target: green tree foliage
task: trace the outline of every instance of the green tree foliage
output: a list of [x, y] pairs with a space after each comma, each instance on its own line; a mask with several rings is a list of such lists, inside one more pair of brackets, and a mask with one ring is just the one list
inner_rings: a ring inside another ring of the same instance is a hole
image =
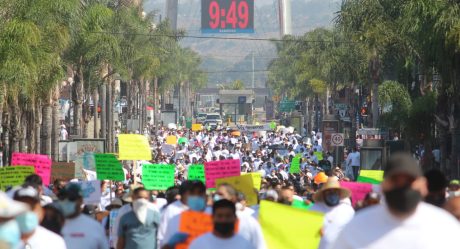
[[379, 96], [380, 104], [382, 107], [383, 113], [380, 118], [380, 125], [386, 127], [391, 128], [400, 132], [407, 126], [408, 117], [411, 110], [412, 105], [412, 101], [408, 91], [403, 85], [395, 81], [384, 81], [379, 87]]

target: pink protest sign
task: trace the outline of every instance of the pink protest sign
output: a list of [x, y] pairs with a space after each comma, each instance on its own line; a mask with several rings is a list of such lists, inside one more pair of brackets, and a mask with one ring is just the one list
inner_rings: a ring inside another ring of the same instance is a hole
[[345, 188], [351, 191], [351, 195], [352, 203], [353, 207], [359, 201], [364, 200], [365, 196], [370, 192], [372, 192], [372, 184], [367, 183], [353, 182], [347, 182], [341, 181], [343, 182], [340, 182], [341, 187]]
[[11, 161], [12, 166], [18, 165], [33, 166], [34, 166], [36, 174], [40, 176], [42, 180], [45, 185], [49, 185], [50, 183], [51, 169], [52, 162], [50, 158], [46, 155], [32, 154], [20, 153], [14, 152], [12, 156], [12, 163]]
[[207, 162], [204, 164], [205, 168], [206, 187], [209, 188], [215, 188], [215, 180], [221, 178], [229, 177], [234, 176], [239, 176], [241, 173], [240, 160], [235, 159], [237, 160], [226, 160]]

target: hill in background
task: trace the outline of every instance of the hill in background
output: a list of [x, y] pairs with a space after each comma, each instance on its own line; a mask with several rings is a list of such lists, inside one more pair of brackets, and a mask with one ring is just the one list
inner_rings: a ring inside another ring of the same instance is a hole
[[[248, 88], [252, 86], [252, 72], [247, 72], [252, 70], [252, 57], [254, 55], [255, 87], [265, 87], [267, 75], [266, 69], [271, 60], [276, 57], [276, 50], [273, 44], [268, 41], [225, 40], [190, 38], [185, 38], [181, 41], [183, 46], [192, 48], [202, 56], [202, 69], [208, 73], [208, 87], [214, 87], [219, 84], [226, 84], [238, 79], [243, 81]], [[300, 35], [315, 28], [332, 26], [333, 14], [340, 9], [340, 0], [291, 0], [292, 12], [293, 34]], [[268, 39], [272, 38], [279, 39], [278, 0], [255, 0], [255, 34], [218, 34], [219, 38], [224, 36], [239, 37], [264, 38]], [[201, 22], [201, 0], [179, 0], [178, 28], [186, 30], [188, 35], [199, 36], [213, 36], [206, 34], [201, 34], [200, 28]], [[159, 18], [165, 19], [165, 0], [146, 0], [144, 4], [146, 11], [156, 11]]]

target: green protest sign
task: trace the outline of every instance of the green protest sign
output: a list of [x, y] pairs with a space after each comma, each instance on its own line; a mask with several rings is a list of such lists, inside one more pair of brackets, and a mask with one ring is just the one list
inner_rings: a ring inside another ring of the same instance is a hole
[[99, 180], [105, 180], [124, 181], [125, 179], [124, 170], [123, 172], [122, 166], [120, 162], [113, 154], [95, 154], [96, 172], [98, 181]]
[[144, 164], [142, 168], [142, 182], [147, 190], [165, 190], [170, 187], [174, 186], [175, 174], [175, 166], [170, 164], [169, 165], [165, 164]]
[[8, 166], [6, 167], [0, 168], [0, 187], [3, 191], [4, 190], [9, 187], [19, 186], [20, 185], [24, 184], [24, 181], [26, 177], [30, 175], [35, 173], [35, 168], [32, 166]]
[[380, 184], [383, 180], [383, 171], [381, 170], [361, 170], [357, 180], [359, 182], [375, 184]]
[[301, 156], [295, 156], [292, 160], [290, 166], [289, 172], [292, 173], [300, 173], [300, 166]]
[[205, 178], [204, 165], [202, 164], [194, 164], [196, 165], [191, 165], [188, 169], [188, 180], [199, 180], [205, 183]]

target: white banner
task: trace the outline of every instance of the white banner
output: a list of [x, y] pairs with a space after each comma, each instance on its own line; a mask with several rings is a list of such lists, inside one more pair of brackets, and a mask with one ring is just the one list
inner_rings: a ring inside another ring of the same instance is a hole
[[266, 131], [271, 130], [270, 125], [271, 124], [253, 125], [238, 125], [238, 124], [236, 125], [238, 129], [239, 130], [243, 132], [251, 132]]

